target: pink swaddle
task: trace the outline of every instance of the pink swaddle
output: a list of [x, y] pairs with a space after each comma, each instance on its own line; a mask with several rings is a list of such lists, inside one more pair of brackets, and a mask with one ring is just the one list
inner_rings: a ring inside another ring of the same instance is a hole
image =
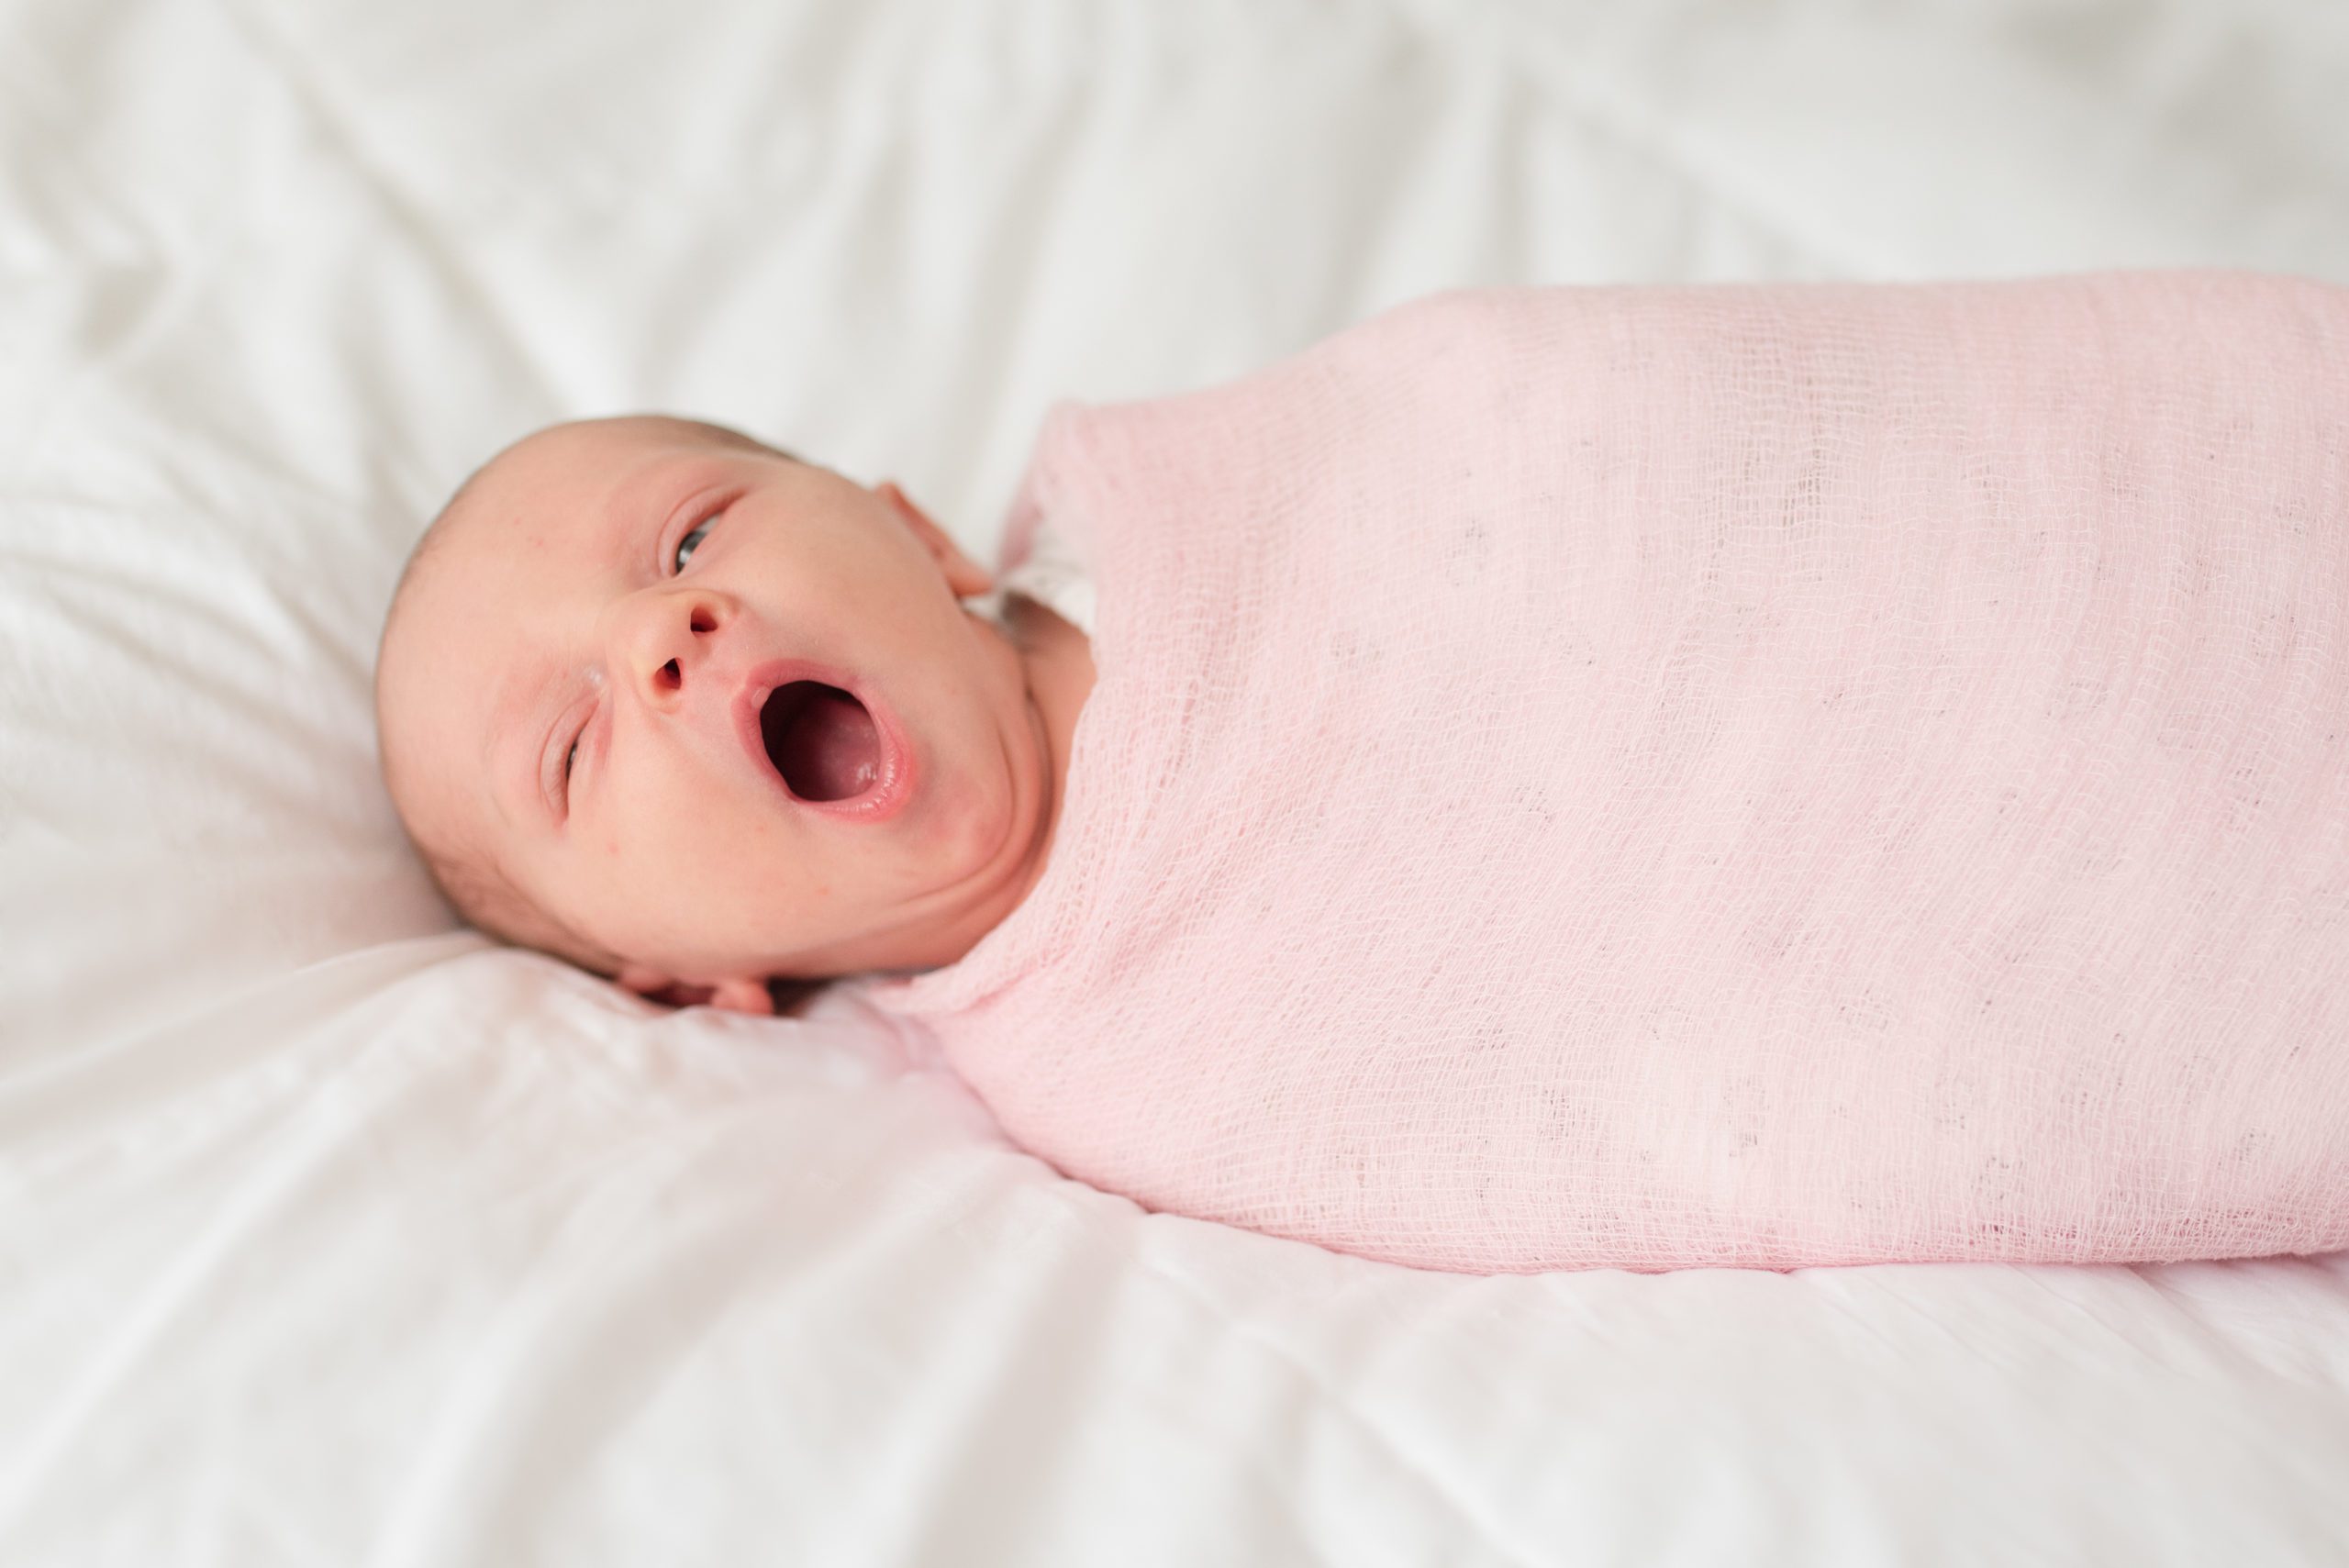
[[1160, 1208], [1419, 1266], [1475, 1272], [1913, 1260], [2138, 1261], [2349, 1247], [2349, 290], [2251, 273], [2143, 273], [1971, 284], [1555, 289], [1449, 295], [1390, 313], [1228, 388], [1052, 417], [1011, 524], [1011, 560], [1041, 514], [1079, 543], [1098, 586], [1097, 684], [1076, 731], [1059, 840], [1029, 901], [955, 965], [860, 983], [870, 1000], [924, 1027], [1017, 1142], [1071, 1175]]

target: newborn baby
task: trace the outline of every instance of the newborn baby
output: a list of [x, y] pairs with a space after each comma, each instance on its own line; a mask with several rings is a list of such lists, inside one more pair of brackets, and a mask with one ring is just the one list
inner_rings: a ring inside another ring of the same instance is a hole
[[451, 504], [398, 594], [380, 666], [384, 763], [405, 821], [462, 908], [481, 923], [670, 998], [760, 1009], [772, 976], [839, 976], [968, 1083], [1019, 1148], [1137, 1203], [1403, 1263], [1477, 1272], [1953, 1260], [2130, 1262], [2349, 1248], [2349, 291], [2302, 280], [2188, 272], [1939, 284], [1517, 290], [1453, 294], [1391, 312], [1232, 384], [1148, 402], [1053, 413], [1006, 523], [1007, 575], [1066, 545], [1099, 595], [1097, 626], [1019, 601], [1001, 628], [962, 603], [992, 584], [911, 504], [709, 428], [648, 418], [560, 428], [501, 455]]
[[1034, 597], [1000, 594], [1002, 620], [963, 603], [995, 585], [894, 483], [867, 487], [721, 427], [659, 416], [584, 421], [540, 431], [498, 454], [462, 487], [422, 539], [394, 597], [378, 660], [377, 701], [384, 773], [404, 824], [452, 904], [484, 930], [562, 956], [661, 1000], [769, 1011], [769, 980], [931, 968], [957, 959], [1029, 895], [1044, 869], [1060, 817], [1072, 731], [1094, 679], [1086, 635]]

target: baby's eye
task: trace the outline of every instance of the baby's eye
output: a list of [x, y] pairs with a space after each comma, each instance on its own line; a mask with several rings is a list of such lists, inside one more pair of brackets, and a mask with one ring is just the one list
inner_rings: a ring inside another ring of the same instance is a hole
[[688, 531], [678, 542], [673, 565], [673, 572], [682, 572], [703, 539], [718, 519], [718, 514], [713, 514]]

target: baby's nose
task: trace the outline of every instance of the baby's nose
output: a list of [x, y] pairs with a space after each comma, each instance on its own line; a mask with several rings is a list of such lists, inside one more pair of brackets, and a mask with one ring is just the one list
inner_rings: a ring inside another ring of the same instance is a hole
[[656, 706], [673, 705], [696, 679], [706, 674], [718, 636], [730, 617], [730, 607], [721, 596], [698, 590], [651, 590], [634, 597], [615, 622], [614, 674], [633, 684], [640, 695]]

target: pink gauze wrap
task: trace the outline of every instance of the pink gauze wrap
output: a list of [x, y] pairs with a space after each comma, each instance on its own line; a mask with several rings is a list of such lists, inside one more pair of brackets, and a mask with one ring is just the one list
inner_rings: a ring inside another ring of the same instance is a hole
[[2283, 276], [2158, 272], [1959, 284], [1574, 288], [1452, 294], [1391, 312], [1232, 385], [1159, 401], [1054, 411], [1010, 521], [1008, 561], [1047, 516], [1093, 565], [1098, 681], [1076, 728], [1058, 839], [1030, 898], [955, 964], [862, 983], [875, 1004], [918, 1025], [1024, 1150], [1141, 1205], [1408, 1264], [1465, 1273], [1946, 1260], [2153, 1261], [2349, 1248], [2349, 290]]

